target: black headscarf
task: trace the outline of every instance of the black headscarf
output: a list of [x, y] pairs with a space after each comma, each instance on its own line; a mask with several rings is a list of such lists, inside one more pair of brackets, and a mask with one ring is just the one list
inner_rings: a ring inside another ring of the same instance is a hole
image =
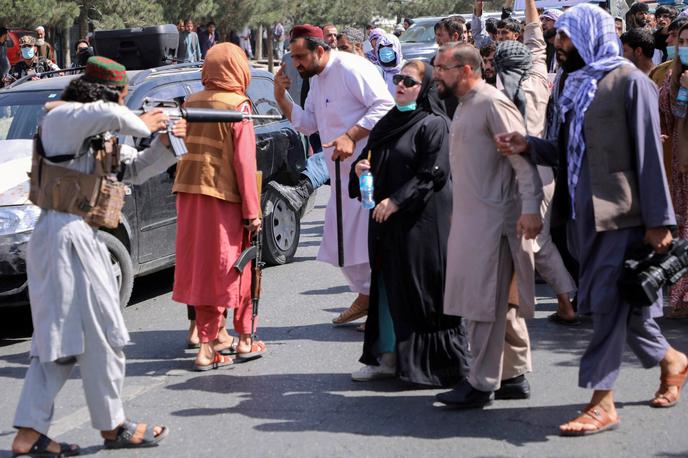
[[448, 125], [450, 121], [445, 112], [443, 104], [439, 96], [436, 88], [432, 80], [433, 67], [427, 63], [423, 62], [424, 66], [424, 73], [421, 90], [416, 101], [416, 109], [409, 112], [401, 112], [396, 106], [389, 111], [373, 128], [370, 133], [365, 153], [370, 149], [375, 150], [380, 146], [398, 137], [412, 126], [419, 122], [432, 113], [445, 119]]
[[356, 163], [367, 158], [370, 150], [372, 151], [371, 162], [371, 172], [377, 181], [376, 188], [377, 190], [385, 178], [380, 172], [390, 155], [390, 149], [394, 146], [401, 135], [428, 116], [433, 115], [437, 116], [444, 120], [448, 129], [451, 122], [444, 110], [444, 106], [432, 81], [433, 67], [424, 62], [424, 73], [421, 90], [416, 100], [416, 109], [409, 112], [401, 112], [394, 106], [373, 128], [370, 133], [367, 144], [358, 158], [352, 165], [349, 183], [349, 197], [354, 198], [361, 198], [355, 168]]

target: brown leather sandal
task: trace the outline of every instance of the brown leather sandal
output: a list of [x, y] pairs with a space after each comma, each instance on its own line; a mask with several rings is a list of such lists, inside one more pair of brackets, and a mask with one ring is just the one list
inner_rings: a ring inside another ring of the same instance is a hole
[[581, 412], [579, 416], [566, 423], [577, 423], [585, 425], [591, 425], [595, 428], [590, 430], [570, 431], [566, 431], [560, 430], [560, 435], [569, 437], [586, 436], [617, 429], [620, 424], [620, 420], [613, 421], [606, 411], [599, 406], [588, 404]]
[[[650, 406], [654, 408], [667, 408], [675, 406], [679, 402], [680, 398], [681, 392], [688, 378], [688, 365], [686, 365], [685, 369], [681, 372], [677, 374], [667, 374], [660, 376], [660, 387], [656, 394], [654, 399], [650, 401]], [[677, 387], [677, 391], [676, 394], [668, 392], [669, 388], [673, 386]], [[664, 399], [667, 403], [658, 403], [657, 401]]]
[[334, 326], [341, 325], [349, 323], [363, 317], [367, 315], [369, 306], [366, 302], [361, 301], [357, 298], [351, 305], [350, 307], [342, 312], [336, 317], [332, 321]]

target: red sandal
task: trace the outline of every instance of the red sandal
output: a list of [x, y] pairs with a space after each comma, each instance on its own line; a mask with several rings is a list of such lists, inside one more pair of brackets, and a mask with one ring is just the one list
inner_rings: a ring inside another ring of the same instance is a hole
[[563, 436], [574, 437], [591, 435], [600, 433], [606, 431], [614, 430], [618, 428], [620, 424], [620, 420], [613, 421], [606, 411], [600, 407], [589, 404], [582, 410], [580, 415], [566, 423], [578, 423], [584, 425], [592, 425], [594, 429], [574, 431], [568, 431], [560, 430], [560, 435]]
[[193, 371], [201, 372], [216, 369], [225, 368], [232, 365], [233, 361], [231, 357], [223, 355], [219, 352], [215, 352], [215, 355], [213, 360], [210, 364], [206, 365], [200, 365], [194, 364]]
[[251, 348], [249, 352], [241, 352], [237, 351], [236, 356], [237, 362], [245, 362], [253, 360], [262, 357], [267, 351], [266, 345], [261, 341], [256, 341], [251, 344]]
[[[682, 372], [676, 374], [667, 374], [660, 376], [660, 387], [653, 400], [650, 401], [650, 406], [654, 408], [669, 408], [674, 406], [679, 402], [680, 398], [681, 392], [688, 378], [688, 364]], [[676, 394], [668, 392], [668, 389], [673, 386], [678, 387]], [[664, 399], [667, 403], [658, 403], [657, 401]]]

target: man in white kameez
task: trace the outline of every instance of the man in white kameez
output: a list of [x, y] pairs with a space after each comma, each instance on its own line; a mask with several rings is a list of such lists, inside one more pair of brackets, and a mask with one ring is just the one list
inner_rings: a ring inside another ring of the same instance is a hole
[[[340, 175], [342, 189], [348, 189], [349, 172], [354, 158], [359, 156], [366, 143], [368, 134], [375, 124], [395, 105], [383, 79], [373, 65], [362, 57], [348, 53], [333, 53], [323, 39], [323, 31], [319, 28], [308, 24], [293, 27], [290, 45], [292, 59], [301, 76], [310, 79], [310, 89], [303, 109], [286, 97], [285, 93], [290, 83], [282, 68], [277, 73], [275, 79], [275, 97], [282, 110], [296, 128], [307, 135], [319, 131], [322, 142], [331, 183], [335, 183], [335, 160], [341, 160]], [[358, 201], [342, 196], [344, 263], [342, 270], [352, 291], [358, 293], [358, 297], [347, 311], [343, 312], [347, 322], [367, 314], [370, 283], [370, 268], [368, 258], [368, 210], [364, 210]], [[334, 265], [338, 265], [338, 248], [335, 192], [332, 192], [326, 210], [324, 234], [317, 259]]]
[[[32, 341], [30, 366], [26, 375], [13, 424], [18, 430], [12, 445], [13, 454], [37, 456], [71, 456], [79, 454], [79, 446], [55, 442], [46, 437], [54, 415], [54, 399], [78, 363], [93, 427], [101, 432], [107, 449], [154, 445], [169, 433], [166, 427], [139, 424], [126, 420], [121, 399], [125, 370], [124, 347], [130, 339], [120, 310], [119, 291], [107, 248], [98, 235], [98, 229], [88, 225], [81, 216], [49, 209], [42, 211], [29, 243], [27, 257], [27, 272], [34, 332]], [[45, 107], [48, 111], [41, 125], [41, 139], [47, 160], [59, 161], [55, 165], [85, 173], [94, 173], [95, 162], [93, 150], [84, 147], [90, 137], [107, 132], [144, 138], [166, 126], [166, 116], [159, 109], [138, 117], [122, 105], [128, 91], [125, 67], [103, 57], [90, 57], [83, 76], [71, 82], [63, 96], [64, 102], [54, 102]], [[121, 157], [124, 165], [121, 180], [137, 185], [164, 171], [177, 161], [164, 133], [142, 152], [122, 144]], [[184, 121], [175, 124], [175, 135], [184, 137], [186, 130]]]

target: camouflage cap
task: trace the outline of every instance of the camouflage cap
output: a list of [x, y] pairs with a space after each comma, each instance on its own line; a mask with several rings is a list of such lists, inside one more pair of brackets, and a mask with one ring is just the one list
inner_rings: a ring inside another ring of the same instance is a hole
[[29, 35], [25, 35], [20, 38], [19, 42], [19, 46], [21, 47], [25, 45], [28, 45], [35, 46], [36, 42], [35, 38]]
[[100, 56], [92, 56], [87, 61], [84, 76], [89, 81], [102, 84], [116, 86], [127, 86], [128, 80], [125, 67], [113, 60]]

